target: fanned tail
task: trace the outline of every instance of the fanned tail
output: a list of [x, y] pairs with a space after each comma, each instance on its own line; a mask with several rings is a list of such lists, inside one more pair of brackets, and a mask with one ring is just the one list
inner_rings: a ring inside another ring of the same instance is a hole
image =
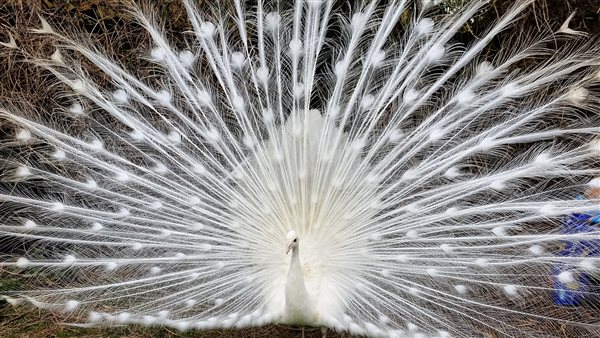
[[[597, 315], [586, 318], [552, 305], [550, 279], [571, 285], [596, 271], [598, 231], [570, 232], [560, 223], [571, 214], [593, 214], [598, 208], [597, 199], [576, 198], [598, 174], [599, 97], [600, 48], [568, 30], [537, 39], [516, 39], [491, 58], [482, 54], [494, 39], [524, 13], [532, 1], [518, 1], [482, 35], [468, 46], [452, 42], [458, 30], [484, 7], [486, 1], [473, 1], [451, 15], [437, 16], [430, 2], [390, 1], [384, 6], [375, 0], [349, 9], [333, 1], [257, 2], [255, 7], [238, 1], [203, 6], [182, 0], [191, 26], [182, 49], [150, 15], [134, 7], [129, 10], [152, 41], [143, 61], [152, 76], [143, 76], [90, 43], [63, 33], [43, 19], [37, 32], [53, 42], [57, 51], [45, 59], [29, 55], [13, 37], [2, 44], [53, 75], [66, 105], [54, 112], [34, 111], [0, 100], [0, 121], [11, 125], [11, 136], [1, 142], [0, 205], [0, 235], [26, 248], [22, 257], [2, 259], [0, 265], [42, 278], [42, 284], [5, 295], [12, 304], [26, 300], [38, 307], [62, 312], [83, 325], [134, 323], [175, 326], [178, 330], [256, 326], [283, 321], [285, 283], [290, 258], [285, 255], [285, 235], [293, 228], [302, 240], [301, 260], [306, 284], [320, 318], [312, 324], [369, 336], [468, 336], [485, 331], [507, 335], [538, 334], [566, 325], [579, 333], [599, 332]], [[568, 256], [560, 248], [570, 242], [590, 250], [589, 256]], [[89, 75], [92, 68], [100, 71], [109, 84]], [[549, 50], [557, 38], [564, 38], [564, 44]], [[592, 297], [598, 293], [588, 288], [580, 293]], [[528, 321], [540, 322], [540, 328], [526, 327]]]

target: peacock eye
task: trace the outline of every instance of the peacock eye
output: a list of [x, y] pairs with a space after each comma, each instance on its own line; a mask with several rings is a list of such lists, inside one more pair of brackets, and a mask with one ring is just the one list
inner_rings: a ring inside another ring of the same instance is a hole
[[293, 242], [297, 242], [297, 239], [294, 239]]

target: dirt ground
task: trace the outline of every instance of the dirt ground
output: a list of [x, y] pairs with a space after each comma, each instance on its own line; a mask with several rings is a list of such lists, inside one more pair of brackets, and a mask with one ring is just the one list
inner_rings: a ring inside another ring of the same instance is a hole
[[[263, 337], [293, 337], [322, 338], [320, 328], [305, 328], [302, 335], [302, 328], [270, 325], [265, 327], [236, 330], [222, 330], [182, 332], [163, 327], [145, 327], [134, 325], [112, 328], [81, 328], [62, 324], [60, 317], [44, 312], [33, 311], [29, 309], [22, 309], [6, 306], [0, 306], [0, 338], [30, 338], [53, 337], [59, 338], [74, 337], [103, 338], [151, 338], [200, 337], [210, 338], [219, 337], [258, 338]], [[330, 332], [326, 337], [350, 337], [350, 335]]]
[[[122, 10], [122, 0], [2, 0], [0, 4], [0, 41], [8, 41], [8, 31], [19, 41], [28, 41], [27, 49], [33, 53], [45, 53], [53, 49], [27, 30], [39, 25], [38, 13], [42, 15], [55, 25], [78, 28], [85, 31], [94, 42], [107, 47], [120, 60], [135, 60], [142, 50], [148, 46], [148, 38], [142, 34], [136, 34], [139, 30]], [[26, 308], [14, 308], [0, 300], [0, 337], [224, 337], [301, 337], [303, 331], [299, 328], [276, 326], [230, 331], [223, 330], [184, 333], [165, 328], [150, 328], [135, 326], [87, 329], [62, 324], [59, 316]], [[584, 31], [600, 37], [600, 0], [540, 0], [533, 5], [531, 13], [522, 17], [514, 26], [495, 41], [491, 48], [502, 48], [502, 43], [513, 35], [558, 29], [571, 13], [576, 12], [570, 26], [572, 29]], [[44, 80], [47, 75], [35, 68], [17, 63], [4, 53], [0, 53], [0, 101], [10, 99], [14, 103], [42, 107], [50, 107], [56, 105]], [[500, 16], [515, 0], [492, 0], [490, 8], [460, 33], [458, 40], [468, 41], [482, 33], [492, 20]], [[164, 23], [167, 31], [185, 31], [189, 26], [184, 9], [177, 0], [162, 0], [156, 9], [157, 16], [170, 19]], [[0, 291], [10, 289], [13, 283], [19, 283], [16, 279], [0, 270]], [[306, 328], [303, 337], [321, 337], [320, 330]], [[11, 251], [11, 244], [0, 238], [0, 254]], [[348, 337], [349, 335], [330, 332], [327, 337]], [[490, 338], [496, 337], [491, 333], [483, 336]], [[5, 131], [0, 123], [0, 135]], [[563, 337], [569, 337], [566, 332]]]

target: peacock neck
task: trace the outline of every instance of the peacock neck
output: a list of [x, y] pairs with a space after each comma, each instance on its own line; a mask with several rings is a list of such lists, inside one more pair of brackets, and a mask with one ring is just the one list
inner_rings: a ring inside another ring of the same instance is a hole
[[298, 244], [292, 251], [292, 255], [290, 263], [290, 268], [287, 277], [285, 295], [285, 322], [292, 324], [314, 324], [315, 318], [311, 300], [305, 285], [303, 271], [300, 262], [300, 249]]

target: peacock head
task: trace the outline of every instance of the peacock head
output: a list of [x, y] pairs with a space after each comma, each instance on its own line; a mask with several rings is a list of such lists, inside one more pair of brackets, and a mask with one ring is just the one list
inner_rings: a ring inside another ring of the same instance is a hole
[[286, 254], [287, 254], [293, 249], [295, 249], [298, 245], [298, 241], [299, 243], [298, 237], [295, 231], [291, 230], [287, 233], [286, 240], [287, 247]]

